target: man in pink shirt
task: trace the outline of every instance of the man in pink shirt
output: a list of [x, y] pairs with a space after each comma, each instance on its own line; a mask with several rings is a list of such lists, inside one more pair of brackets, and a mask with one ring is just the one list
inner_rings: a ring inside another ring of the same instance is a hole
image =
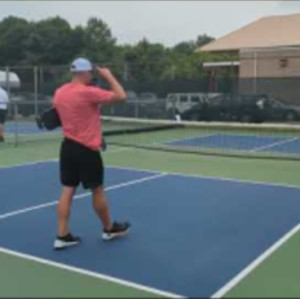
[[103, 186], [104, 167], [99, 149], [103, 144], [99, 105], [109, 104], [116, 101], [126, 101], [126, 94], [122, 87], [108, 69], [104, 68], [97, 68], [98, 75], [110, 85], [110, 92], [97, 87], [90, 86], [93, 68], [91, 63], [86, 58], [78, 58], [71, 64], [71, 71], [73, 76], [72, 81], [58, 88], [54, 96], [53, 105], [57, 111], [62, 124], [64, 139], [62, 143], [60, 155], [60, 170], [61, 182], [63, 186], [62, 193], [58, 205], [58, 234], [54, 243], [54, 249], [63, 249], [80, 243], [80, 238], [72, 235], [69, 230], [68, 224], [71, 208], [72, 200], [78, 185], [82, 183], [83, 187], [92, 190], [93, 206], [103, 225], [102, 239], [109, 240], [122, 236], [128, 232], [130, 225], [126, 222], [123, 223], [113, 222], [110, 218], [109, 208], [105, 196]]

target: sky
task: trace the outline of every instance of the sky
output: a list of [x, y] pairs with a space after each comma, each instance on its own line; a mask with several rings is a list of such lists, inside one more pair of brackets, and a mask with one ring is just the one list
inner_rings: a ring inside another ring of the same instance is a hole
[[195, 40], [198, 35], [205, 34], [218, 38], [262, 17], [270, 15], [278, 15], [294, 13], [300, 13], [300, 1], [222, 1], [150, 1], [141, 0], [137, 1], [23, 1], [6, 1], [0, 0], [0, 20], [10, 15], [26, 18], [28, 20], [40, 20], [49, 17], [59, 16], [65, 18], [72, 26], [86, 24], [88, 18], [94, 16], [100, 18], [108, 24], [119, 44], [129, 43], [133, 44], [146, 37], [151, 42], [158, 42], [168, 46], [172, 46], [182, 41]]

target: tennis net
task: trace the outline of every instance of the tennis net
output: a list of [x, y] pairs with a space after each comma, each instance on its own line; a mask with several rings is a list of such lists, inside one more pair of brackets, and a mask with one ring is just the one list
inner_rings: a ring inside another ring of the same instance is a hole
[[139, 119], [115, 117], [103, 117], [104, 131], [104, 135], [108, 144], [148, 149], [200, 154], [270, 158], [293, 159], [300, 159], [300, 126], [296, 125], [268, 124], [250, 124], [215, 122], [216, 123], [204, 122], [180, 122], [164, 120], [158, 120]]
[[[235, 156], [261, 158], [300, 159], [300, 125], [295, 124], [291, 125], [285, 124], [249, 124], [222, 122], [180, 122], [172, 120], [161, 120], [143, 119], [127, 117], [102, 116], [103, 130], [103, 134], [108, 145], [112, 145], [152, 150], [157, 150], [187, 153], [228, 156]], [[34, 115], [25, 104], [18, 103], [18, 110], [13, 113], [14, 117], [6, 123], [6, 141], [4, 145], [0, 144], [0, 148], [9, 145], [20, 146], [24, 143], [59, 141], [63, 138], [60, 129], [52, 131], [40, 130], [36, 124]], [[50, 107], [50, 103], [40, 103], [38, 108], [40, 112]]]

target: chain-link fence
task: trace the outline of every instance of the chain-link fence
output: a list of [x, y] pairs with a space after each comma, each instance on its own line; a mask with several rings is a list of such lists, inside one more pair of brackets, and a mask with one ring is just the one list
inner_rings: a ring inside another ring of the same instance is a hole
[[[197, 78], [182, 78], [174, 73], [171, 77], [166, 77], [165, 69], [160, 69], [153, 63], [155, 72], [154, 76], [151, 71], [147, 74], [141, 65], [131, 64], [107, 65], [122, 83], [128, 95], [128, 100], [125, 104], [120, 103], [105, 107], [101, 110], [104, 115], [154, 119], [174, 119], [177, 114], [184, 120], [213, 121], [271, 122], [297, 122], [300, 118], [300, 96], [299, 83], [300, 77], [294, 76], [290, 73], [282, 77], [261, 77], [263, 67], [257, 61], [255, 62], [248, 57], [242, 57], [240, 63], [233, 62], [210, 64], [200, 70]], [[13, 118], [12, 103], [19, 103], [18, 117], [29, 117], [33, 118], [41, 113], [48, 104], [43, 105], [44, 102], [51, 102], [56, 89], [71, 78], [68, 66], [35, 66], [23, 67], [0, 67], [0, 82], [8, 91], [11, 104], [9, 110], [9, 117]], [[93, 83], [105, 88], [109, 86], [95, 76]], [[256, 76], [251, 76], [250, 71], [253, 63], [257, 66]], [[269, 56], [263, 63], [270, 68], [266, 61], [272, 60]], [[245, 76], [247, 73], [250, 77]]]
[[[300, 102], [298, 76], [270, 77], [242, 77], [238, 65], [230, 62], [201, 69], [202, 75], [197, 78], [166, 78], [162, 68], [161, 73], [156, 68], [156, 74], [147, 76], [138, 65], [108, 65], [127, 91], [128, 98], [126, 102], [101, 107], [103, 118], [109, 118], [108, 129], [116, 130], [108, 141], [118, 144], [143, 147], [160, 148], [169, 150], [198, 152], [211, 154], [290, 158], [299, 158], [299, 140]], [[61, 139], [61, 130], [50, 131], [40, 130], [36, 124], [36, 117], [51, 106], [54, 93], [57, 88], [71, 79], [68, 66], [6, 67], [0, 69], [0, 84], [6, 88], [10, 97], [9, 117], [5, 127], [5, 145], [21, 145], [25, 143], [42, 142]], [[91, 83], [107, 89], [108, 85], [96, 76]], [[177, 128], [178, 120], [187, 121], [199, 121], [197, 127], [194, 122]], [[166, 123], [152, 123], [152, 121], [171, 120], [167, 125], [168, 129], [174, 126], [175, 130], [164, 131]], [[122, 133], [124, 117], [130, 120], [137, 120], [142, 122], [125, 121], [126, 132]], [[259, 123], [252, 127], [241, 123]], [[275, 123], [280, 124], [265, 126], [260, 123]], [[144, 132], [147, 129], [148, 134], [131, 134], [137, 132]], [[151, 132], [153, 127], [162, 131]], [[110, 121], [122, 117], [121, 121]]]

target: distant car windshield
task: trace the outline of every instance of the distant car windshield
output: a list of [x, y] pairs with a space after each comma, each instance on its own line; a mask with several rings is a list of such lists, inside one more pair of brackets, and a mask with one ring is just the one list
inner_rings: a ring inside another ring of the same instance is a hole
[[199, 96], [195, 96], [195, 95], [191, 97], [191, 102], [194, 103], [198, 103], [200, 101], [200, 97]]
[[181, 96], [180, 97], [180, 101], [183, 102], [188, 102], [188, 97], [183, 95]]
[[270, 103], [272, 107], [283, 107], [284, 106], [280, 101], [276, 100], [271, 100]]
[[171, 102], [175, 102], [176, 100], [176, 96], [174, 95], [168, 95], [167, 100]]
[[220, 105], [224, 99], [224, 97], [222, 96], [218, 96], [216, 97], [210, 98], [208, 101], [209, 104], [215, 106]]

